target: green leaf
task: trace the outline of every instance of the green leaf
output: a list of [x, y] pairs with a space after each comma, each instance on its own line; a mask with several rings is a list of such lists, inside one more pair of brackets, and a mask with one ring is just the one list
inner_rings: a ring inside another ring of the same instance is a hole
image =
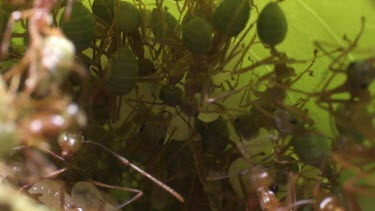
[[[370, 57], [375, 47], [375, 43], [372, 36], [375, 32], [375, 9], [372, 1], [366, 0], [344, 0], [339, 2], [333, 1], [299, 0], [293, 1], [284, 1], [279, 4], [286, 16], [288, 23], [288, 33], [285, 40], [276, 49], [287, 53], [288, 57], [300, 60], [311, 60], [313, 57], [313, 52], [316, 47], [313, 43], [317, 41], [331, 44], [325, 46], [329, 51], [341, 46], [344, 47], [348, 45], [343, 38], [345, 34], [350, 40], [354, 40], [360, 30], [361, 24], [361, 17], [365, 17], [365, 30], [359, 41], [359, 45], [354, 51], [350, 53], [348, 59], [351, 61]], [[299, 80], [295, 86], [298, 89], [309, 91], [316, 91], [321, 90], [322, 83], [327, 77], [329, 73], [328, 67], [332, 59], [324, 55], [316, 61], [312, 68], [314, 72], [314, 76], [310, 76], [306, 74]], [[308, 103], [309, 115], [314, 118], [318, 130], [330, 134], [332, 130], [328, 115], [313, 104]], [[259, 45], [251, 49], [250, 56], [254, 59], [261, 59], [269, 55], [268, 51], [264, 50], [263, 46]], [[290, 92], [288, 97], [292, 104], [302, 95]], [[308, 66], [310, 62], [303, 64], [294, 65], [295, 69], [302, 72]], [[263, 8], [269, 1], [264, 1], [256, 0], [255, 3], [259, 9]], [[343, 77], [337, 77], [330, 87], [334, 87], [342, 82]], [[262, 71], [271, 71], [265, 68]]]

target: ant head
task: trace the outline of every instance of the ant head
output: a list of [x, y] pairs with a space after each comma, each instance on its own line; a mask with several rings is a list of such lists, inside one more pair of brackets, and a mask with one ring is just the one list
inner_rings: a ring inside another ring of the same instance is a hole
[[272, 184], [269, 188], [273, 193], [277, 194], [279, 190], [279, 189], [278, 185]]
[[66, 131], [62, 133], [61, 133], [59, 137], [58, 138], [58, 142], [61, 148], [62, 152], [62, 156], [65, 158], [72, 158], [81, 148], [84, 141], [84, 137], [83, 136], [80, 132], [76, 131]]
[[255, 173], [251, 175], [250, 180], [255, 187], [254, 186], [255, 191], [258, 187], [271, 187], [269, 186], [273, 185], [274, 179], [274, 175], [269, 172], [266, 168], [260, 166], [256, 166], [252, 171]]

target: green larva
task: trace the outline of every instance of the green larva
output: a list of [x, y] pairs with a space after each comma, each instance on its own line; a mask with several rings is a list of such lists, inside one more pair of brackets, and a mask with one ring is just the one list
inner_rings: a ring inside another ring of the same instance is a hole
[[141, 23], [141, 15], [137, 8], [132, 4], [128, 2], [120, 2], [116, 18], [117, 22], [117, 28], [126, 32], [133, 32], [137, 31]]
[[[356, 110], [354, 109], [359, 109], [357, 108], [352, 108], [348, 106], [341, 104], [336, 108], [335, 113], [336, 113], [335, 124], [337, 130], [340, 135], [346, 137], [341, 137], [343, 138], [348, 142], [362, 143], [366, 139], [364, 135], [360, 132], [356, 126], [355, 122], [359, 122], [354, 119], [355, 118], [360, 119], [362, 124], [366, 124], [371, 125], [372, 119], [370, 114], [365, 109], [365, 108], [358, 108], [360, 109], [364, 109], [363, 111]], [[367, 115], [370, 118], [366, 118]]]
[[174, 107], [181, 104], [183, 99], [183, 91], [181, 88], [173, 86], [174, 85], [166, 85], [162, 87], [159, 94], [159, 98], [167, 105], [173, 107]]
[[279, 6], [278, 3], [272, 2], [267, 4], [260, 13], [257, 22], [257, 30], [260, 40], [265, 44], [272, 46], [274, 46], [282, 42], [286, 38], [287, 32], [288, 27], [286, 18], [284, 13]]
[[213, 17], [213, 24], [217, 30], [231, 37], [237, 36], [245, 27], [250, 17], [250, 5], [249, 0], [224, 0], [218, 7], [215, 11]]
[[233, 121], [233, 125], [237, 134], [246, 140], [250, 140], [255, 137], [259, 134], [259, 126], [256, 124], [255, 119], [256, 118], [253, 112], [248, 112], [250, 113], [243, 114], [239, 116]]
[[297, 119], [289, 112], [287, 110], [279, 108], [276, 108], [276, 109], [273, 114], [273, 120], [275, 125], [275, 129], [276, 129], [283, 135], [285, 135], [292, 134], [295, 130], [298, 125]]
[[115, 95], [124, 95], [128, 93], [135, 87], [139, 73], [138, 65], [136, 57], [133, 52], [128, 49], [129, 48], [125, 48], [120, 50], [118, 56], [114, 60], [112, 64], [112, 71], [110, 76], [107, 81], [107, 91]]
[[195, 16], [190, 19], [183, 27], [182, 32], [182, 39], [184, 47], [188, 50], [193, 54], [206, 54], [211, 46], [213, 38], [213, 31], [210, 22], [205, 19], [201, 17]]
[[[82, 3], [78, 1], [74, 1], [70, 17], [68, 21], [64, 21], [64, 18], [61, 18], [60, 22], [60, 26], [67, 37], [72, 40], [75, 46], [77, 51], [81, 51], [87, 49], [95, 38], [95, 19], [93, 15]], [[64, 14], [61, 16], [64, 17]]]
[[221, 154], [225, 150], [229, 140], [229, 131], [226, 123], [227, 121], [221, 117], [220, 116], [217, 120], [207, 123], [203, 122], [197, 118], [195, 118], [195, 127], [197, 131], [201, 134], [202, 138], [202, 146], [205, 153], [215, 155]]
[[139, 75], [142, 76], [147, 76], [151, 74], [155, 73], [156, 70], [155, 69], [154, 63], [149, 59], [141, 59], [143, 60], [139, 60], [138, 64], [139, 68]]
[[171, 14], [169, 12], [165, 11], [160, 12], [160, 11], [156, 8], [152, 10], [151, 17], [151, 28], [154, 35], [156, 39], [162, 39], [173, 33], [178, 23], [177, 19]]
[[295, 152], [301, 160], [302, 161], [307, 164], [310, 165], [314, 166], [318, 168], [321, 168], [322, 162], [326, 159], [327, 159], [330, 153], [331, 145], [331, 141], [326, 137], [316, 133], [313, 133], [313, 134], [294, 136], [291, 141], [290, 143], [294, 148]]
[[361, 93], [361, 91], [366, 90], [373, 81], [375, 78], [375, 68], [372, 62], [368, 60], [363, 60], [361, 61], [355, 62], [350, 64], [347, 69], [347, 79], [345, 85], [347, 89], [352, 95], [356, 95]]
[[114, 13], [114, 8], [115, 0], [94, 0], [92, 7], [92, 10], [95, 15], [100, 18], [104, 21], [109, 25], [110, 25], [113, 19]]

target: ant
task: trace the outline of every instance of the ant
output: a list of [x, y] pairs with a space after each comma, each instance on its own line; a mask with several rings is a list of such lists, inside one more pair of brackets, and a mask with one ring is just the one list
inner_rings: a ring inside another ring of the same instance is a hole
[[[9, 19], [0, 48], [0, 61], [6, 56], [12, 34], [13, 27], [16, 21], [19, 21], [24, 18], [27, 18], [28, 22], [28, 30], [30, 37], [30, 44], [19, 64], [13, 68], [4, 75], [4, 79], [8, 80], [15, 76], [18, 76], [29, 65], [29, 76], [26, 80], [26, 88], [29, 93], [32, 93], [43, 80], [45, 77], [50, 78], [57, 77], [57, 80], [61, 80], [65, 76], [64, 72], [69, 69], [73, 68], [75, 50], [73, 45], [63, 34], [60, 29], [51, 27], [53, 19], [51, 13], [58, 0], [35, 0], [32, 8], [25, 10], [12, 12]], [[70, 15], [72, 0], [68, 0], [68, 4], [67, 8], [66, 17]], [[78, 68], [77, 69], [80, 74], [84, 74], [82, 70]]]
[[[61, 155], [58, 155], [53, 152], [49, 150], [42, 150], [49, 154], [53, 157], [67, 164], [67, 166], [55, 171], [44, 177], [45, 178], [52, 178], [57, 176], [68, 171], [72, 167], [74, 159], [76, 155], [81, 149], [83, 145], [92, 145], [99, 148], [104, 151], [108, 153], [122, 163], [122, 164], [130, 167], [139, 173], [143, 175], [156, 184], [175, 197], [179, 202], [184, 202], [184, 198], [179, 194], [171, 188], [162, 182], [140, 168], [134, 164], [130, 162], [125, 158], [117, 154], [108, 148], [101, 144], [96, 142], [84, 140], [83, 135], [78, 131], [64, 131], [58, 138], [58, 143], [61, 148]], [[121, 187], [117, 187], [100, 183], [90, 179], [87, 181], [98, 186], [109, 188], [113, 188], [132, 192], [136, 195], [129, 200], [119, 205], [116, 209], [120, 209], [141, 197], [144, 194], [141, 190], [129, 188]]]
[[[361, 27], [358, 33], [352, 42], [345, 37], [345, 39], [349, 44], [346, 48], [340, 47], [336, 50], [330, 52], [325, 49], [320, 42], [315, 42], [315, 44], [320, 51], [329, 56], [333, 53], [340, 52], [338, 56], [332, 59], [332, 61], [329, 66], [329, 70], [334, 72], [331, 74], [323, 85], [322, 90], [318, 93], [312, 93], [311, 96], [318, 97], [318, 105], [323, 102], [330, 103], [344, 103], [344, 104], [356, 102], [363, 102], [365, 105], [370, 100], [368, 94], [368, 88], [373, 81], [375, 77], [375, 58], [371, 57], [367, 59], [356, 61], [349, 64], [344, 60], [348, 58], [350, 52], [353, 51], [358, 44], [359, 40], [362, 35], [364, 31], [365, 25], [365, 19], [366, 18], [362, 17], [361, 22]], [[328, 87], [338, 73], [344, 73], [347, 77], [344, 83], [328, 91]], [[332, 96], [344, 93], [349, 93], [350, 97], [349, 100], [343, 99], [336, 99]]]

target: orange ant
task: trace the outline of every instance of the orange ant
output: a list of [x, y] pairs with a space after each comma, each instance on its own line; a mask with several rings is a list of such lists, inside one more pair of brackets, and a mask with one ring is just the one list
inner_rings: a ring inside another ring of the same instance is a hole
[[[360, 101], [365, 103], [368, 102], [369, 98], [367, 91], [369, 86], [375, 78], [375, 65], [374, 67], [375, 59], [373, 57], [359, 61], [351, 62], [348, 66], [345, 61], [347, 58], [349, 53], [355, 49], [358, 44], [359, 40], [362, 35], [364, 31], [365, 25], [365, 19], [366, 18], [362, 17], [361, 22], [361, 27], [359, 32], [353, 41], [349, 41], [347, 37], [343, 38], [350, 43], [347, 48], [340, 47], [332, 52], [328, 52], [319, 42], [315, 42], [315, 44], [321, 52], [322, 51], [325, 55], [330, 55], [338, 51], [341, 53], [333, 59], [329, 66], [329, 70], [332, 70], [333, 72], [323, 85], [322, 90], [318, 93], [314, 93], [310, 96], [318, 96], [318, 103], [326, 102], [331, 103], [341, 103], [356, 102]], [[344, 73], [347, 77], [343, 84], [335, 88], [327, 91], [328, 87], [335, 77], [337, 73]], [[337, 99], [333, 98], [333, 95], [340, 94], [343, 93], [350, 93], [350, 100], [341, 99]]]
[[[51, 27], [53, 18], [51, 13], [58, 0], [35, 0], [32, 8], [25, 10], [12, 12], [0, 47], [0, 61], [6, 56], [12, 34], [13, 27], [16, 21], [26, 18], [28, 19], [28, 30], [30, 37], [30, 45], [21, 61], [13, 68], [4, 75], [4, 80], [10, 80], [12, 77], [20, 75], [27, 66], [29, 66], [29, 76], [26, 81], [26, 88], [29, 93], [33, 92], [40, 84], [47, 79], [60, 82], [66, 75], [67, 70], [73, 68], [75, 48], [73, 44], [68, 40], [64, 36], [60, 29]], [[68, 0], [68, 8], [71, 8], [72, 0]], [[78, 69], [77, 70], [80, 74], [84, 74], [82, 70]], [[67, 12], [67, 17], [71, 13]]]
[[[43, 150], [55, 158], [67, 164], [67, 166], [61, 169], [55, 171], [44, 177], [45, 178], [52, 178], [65, 172], [68, 171], [73, 163], [75, 155], [77, 154], [84, 144], [92, 145], [101, 149], [108, 153], [115, 158], [121, 162], [122, 164], [130, 167], [139, 173], [143, 175], [156, 184], [165, 190], [173, 196], [180, 202], [184, 202], [184, 199], [181, 195], [165, 184], [140, 168], [134, 164], [130, 162], [125, 158], [117, 154], [108, 148], [99, 143], [91, 141], [84, 140], [83, 135], [78, 131], [66, 131], [59, 135], [58, 142], [61, 148], [61, 156], [54, 153], [54, 152], [47, 150]], [[91, 180], [88, 181], [92, 183], [99, 186], [118, 189], [135, 193], [134, 197], [118, 206], [118, 210], [119, 209], [140, 198], [143, 194], [141, 190], [123, 187], [121, 188], [104, 184]]]

